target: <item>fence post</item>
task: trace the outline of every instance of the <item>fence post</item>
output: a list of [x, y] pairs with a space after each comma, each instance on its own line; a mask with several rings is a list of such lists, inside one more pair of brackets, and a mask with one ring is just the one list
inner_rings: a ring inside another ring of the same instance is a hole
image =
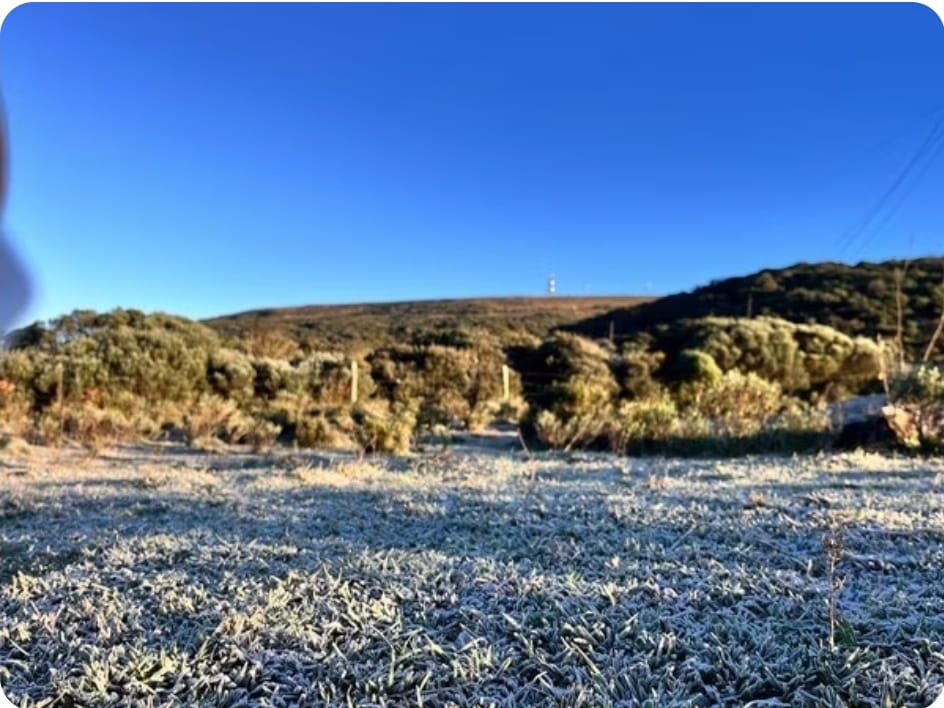
[[351, 393], [350, 398], [351, 404], [356, 404], [358, 397], [358, 365], [356, 360], [352, 359], [351, 364]]
[[609, 338], [610, 342], [615, 342], [615, 324], [614, 320], [610, 320], [609, 325]]
[[58, 361], [55, 370], [57, 382], [57, 396], [58, 424], [59, 428], [58, 435], [57, 446], [61, 444], [61, 440], [64, 433], [64, 367], [62, 361]]
[[508, 365], [502, 364], [502, 375], [503, 397], [503, 401], [508, 401], [510, 397], [510, 371]]

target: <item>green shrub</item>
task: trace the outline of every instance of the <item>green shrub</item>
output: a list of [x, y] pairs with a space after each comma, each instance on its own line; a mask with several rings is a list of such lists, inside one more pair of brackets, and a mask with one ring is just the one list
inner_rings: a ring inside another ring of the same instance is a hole
[[664, 356], [662, 352], [648, 350], [637, 345], [631, 345], [624, 348], [622, 352], [613, 362], [612, 368], [620, 386], [619, 398], [640, 399], [649, 399], [661, 395], [663, 386], [656, 378], [656, 373], [664, 363]]
[[624, 401], [607, 424], [607, 434], [612, 451], [622, 454], [631, 448], [647, 448], [669, 439], [679, 433], [679, 412], [674, 402], [670, 397], [664, 395], [651, 399]]
[[268, 358], [252, 359], [252, 365], [254, 372], [253, 388], [255, 397], [269, 401], [274, 400], [281, 392], [294, 393], [300, 391], [303, 387], [303, 379], [299, 372], [287, 361]]
[[256, 376], [256, 370], [251, 360], [243, 353], [235, 350], [223, 348], [214, 351], [209, 354], [207, 368], [207, 377], [211, 390], [221, 397], [231, 399], [244, 404], [254, 395]]
[[[341, 406], [350, 404], [352, 389], [352, 374], [351, 370], [352, 358], [346, 354], [317, 351], [309, 354], [297, 363], [296, 368], [303, 382], [305, 392], [318, 404], [324, 406]], [[362, 359], [357, 359], [357, 393], [359, 401], [368, 399], [375, 394], [375, 386], [370, 374], [370, 365]]]
[[892, 383], [890, 394], [891, 399], [896, 403], [914, 404], [920, 406], [933, 407], [944, 403], [944, 371], [941, 366], [927, 364], [914, 368], [902, 373]]
[[133, 436], [133, 429], [127, 418], [119, 412], [112, 409], [102, 409], [89, 404], [85, 404], [78, 407], [66, 409], [63, 419], [63, 431], [65, 436], [78, 442], [90, 449], [97, 450]]
[[723, 376], [723, 372], [709, 353], [695, 349], [686, 349], [681, 352], [674, 362], [673, 372], [673, 380], [685, 384], [692, 384], [704, 387], [708, 387], [719, 384]]
[[230, 443], [239, 443], [252, 427], [252, 421], [234, 402], [215, 395], [206, 395], [199, 398], [184, 416], [183, 426], [188, 445], [199, 439], [214, 438]]
[[590, 416], [607, 417], [619, 393], [620, 387], [611, 368], [612, 350], [606, 346], [571, 334], [559, 333], [542, 343], [537, 352], [540, 369], [530, 374], [539, 378], [539, 385], [528, 390], [529, 404], [536, 413], [541, 410], [548, 410], [562, 420]]
[[566, 451], [576, 448], [585, 448], [597, 446], [605, 435], [607, 423], [606, 419], [595, 416], [573, 416], [566, 419], [562, 419], [547, 409], [537, 412], [534, 423], [534, 431], [538, 440], [549, 447]]
[[[469, 428], [480, 424], [493, 403], [500, 401], [502, 394], [501, 370], [505, 360], [503, 352], [499, 348], [480, 345], [464, 347], [435, 344], [389, 347], [375, 351], [368, 359], [379, 396], [394, 404], [418, 406], [419, 424], [424, 427], [443, 425]], [[517, 375], [512, 375], [510, 384], [513, 395], [521, 390]]]
[[255, 452], [261, 452], [269, 450], [274, 446], [282, 432], [282, 427], [276, 423], [262, 419], [255, 419], [250, 425], [243, 439], [244, 442], [250, 445]]
[[340, 407], [327, 407], [310, 411], [299, 419], [294, 426], [294, 440], [301, 447], [320, 449], [345, 449], [354, 446], [354, 433], [355, 425], [348, 408]]
[[878, 386], [882, 369], [882, 351], [876, 342], [860, 337], [851, 337], [824, 325], [792, 323], [772, 317], [742, 318], [709, 318], [678, 322], [663, 328], [657, 336], [653, 346], [667, 353], [666, 364], [659, 374], [669, 383], [682, 383], [693, 363], [690, 352], [697, 350], [711, 357], [722, 372], [737, 370], [743, 373], [753, 373], [766, 380], [779, 384], [785, 392], [800, 394], [823, 392], [833, 399], [852, 393], [870, 391]]
[[891, 384], [890, 396], [892, 405], [886, 416], [900, 442], [908, 447], [921, 448], [929, 452], [939, 453], [944, 447], [944, 369], [941, 365], [925, 364], [907, 370], [898, 375]]
[[740, 436], [756, 434], [763, 430], [781, 408], [783, 395], [779, 385], [765, 380], [753, 373], [743, 374], [739, 371], [733, 370], [725, 373], [717, 383], [705, 388], [695, 404], [694, 413], [712, 422], [714, 434], [722, 436]]
[[375, 402], [355, 407], [352, 413], [354, 424], [354, 437], [361, 450], [366, 453], [381, 453], [404, 454], [410, 450], [416, 425], [416, 412], [413, 406], [401, 405], [388, 406]]

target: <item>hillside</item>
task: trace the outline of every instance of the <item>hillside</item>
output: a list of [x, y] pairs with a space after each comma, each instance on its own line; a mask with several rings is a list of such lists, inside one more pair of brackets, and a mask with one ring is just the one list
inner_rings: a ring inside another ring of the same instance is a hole
[[480, 328], [492, 333], [502, 341], [515, 341], [526, 335], [544, 337], [553, 329], [600, 315], [615, 309], [629, 309], [654, 298], [626, 296], [573, 297], [556, 296], [552, 297], [508, 297], [312, 306], [257, 310], [209, 319], [205, 323], [223, 335], [243, 337], [261, 331], [279, 331], [313, 348], [357, 348], [391, 344], [421, 330], [432, 330], [443, 327], [461, 327]]
[[[734, 317], [770, 315], [798, 323], [814, 322], [831, 326], [848, 335], [894, 338], [896, 330], [896, 270], [907, 268], [902, 283], [904, 341], [913, 356], [922, 355], [939, 317], [944, 299], [944, 257], [928, 257], [909, 261], [891, 261], [851, 265], [836, 263], [799, 264], [779, 270], [765, 270], [750, 275], [717, 281], [689, 292], [672, 295], [633, 307], [622, 307], [560, 328], [590, 337], [607, 337], [612, 327], [617, 339], [624, 339], [640, 331], [653, 332], [659, 326], [682, 320], [711, 316]], [[936, 353], [944, 352], [944, 342], [938, 342]]]

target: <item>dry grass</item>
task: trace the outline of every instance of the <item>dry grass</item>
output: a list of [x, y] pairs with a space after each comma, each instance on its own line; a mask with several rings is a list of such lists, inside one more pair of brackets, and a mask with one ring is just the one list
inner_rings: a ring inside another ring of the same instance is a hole
[[[944, 462], [865, 455], [725, 461], [635, 460], [599, 455], [542, 455], [525, 462], [511, 454], [453, 448], [448, 455], [356, 459], [342, 454], [203, 455], [177, 448], [125, 448], [76, 465], [78, 452], [37, 449], [25, 460], [0, 457], [0, 684], [16, 705], [263, 705], [588, 705], [891, 705], [928, 706], [944, 686], [944, 615]], [[823, 553], [823, 534], [841, 527], [843, 543], [833, 569], [843, 585], [835, 595], [835, 614], [843, 623], [830, 649], [830, 559]]]

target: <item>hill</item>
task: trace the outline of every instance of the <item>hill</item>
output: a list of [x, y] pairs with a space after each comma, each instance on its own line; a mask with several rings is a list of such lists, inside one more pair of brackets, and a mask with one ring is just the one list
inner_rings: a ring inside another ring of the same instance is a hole
[[277, 331], [311, 348], [368, 348], [401, 342], [418, 332], [457, 327], [478, 328], [491, 333], [504, 342], [514, 342], [530, 336], [542, 338], [554, 329], [617, 309], [629, 309], [654, 298], [628, 296], [554, 297], [508, 297], [311, 306], [256, 310], [208, 319], [203, 322], [225, 336], [245, 337], [261, 332]]
[[[633, 307], [622, 307], [560, 328], [593, 338], [609, 336], [611, 325], [617, 339], [630, 338], [641, 332], [655, 332], [657, 328], [680, 321], [709, 317], [737, 317], [769, 315], [797, 323], [816, 323], [828, 325], [848, 335], [895, 338], [897, 318], [896, 295], [896, 273], [902, 273], [901, 283], [904, 343], [910, 354], [918, 358], [922, 355], [944, 306], [944, 257], [929, 257], [908, 261], [900, 260], [852, 265], [829, 262], [812, 264], [802, 263], [780, 270], [764, 270], [750, 275], [715, 281], [691, 291], [668, 296]], [[939, 341], [935, 350], [939, 357], [944, 351], [944, 342]]]

